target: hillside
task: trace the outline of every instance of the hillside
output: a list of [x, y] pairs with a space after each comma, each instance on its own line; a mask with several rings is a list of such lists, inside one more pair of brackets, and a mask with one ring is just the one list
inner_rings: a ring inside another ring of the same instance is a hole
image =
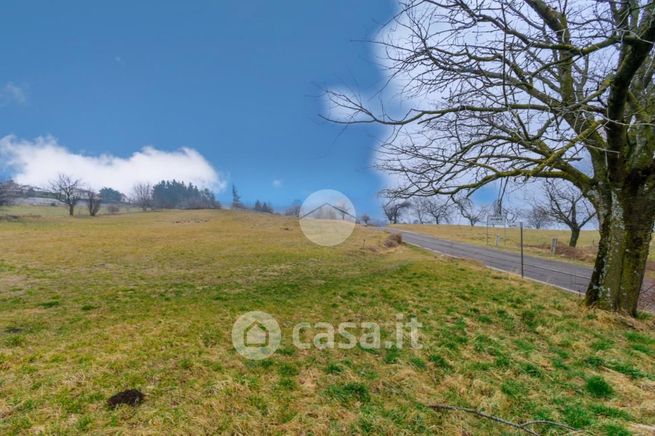
[[[429, 404], [444, 403], [475, 408], [517, 422], [546, 418], [598, 434], [651, 433], [655, 427], [655, 339], [653, 318], [645, 314], [636, 320], [584, 309], [574, 295], [413, 248], [384, 243], [387, 235], [382, 231], [357, 227], [351, 239], [336, 248], [321, 247], [305, 240], [295, 219], [253, 213], [224, 211], [170, 211], [72, 218], [22, 209], [6, 212], [16, 217], [0, 222], [0, 368], [0, 432], [168, 434], [197, 432], [254, 434], [286, 433], [477, 434], [497, 434], [510, 428], [463, 412], [431, 410]], [[377, 322], [382, 326], [382, 339], [393, 338], [396, 315], [419, 318], [422, 348], [297, 349], [289, 339], [295, 323]], [[243, 359], [232, 346], [230, 331], [238, 316], [252, 310], [266, 311], [277, 319], [283, 332], [282, 347], [270, 358], [258, 361]], [[145, 401], [137, 407], [108, 408], [105, 401], [115, 393], [132, 387], [145, 393]]]

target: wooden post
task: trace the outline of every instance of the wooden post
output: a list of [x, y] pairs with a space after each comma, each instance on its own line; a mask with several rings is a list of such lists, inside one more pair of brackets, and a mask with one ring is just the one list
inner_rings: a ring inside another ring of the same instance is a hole
[[555, 256], [557, 251], [557, 246], [558, 242], [557, 238], [552, 238], [551, 245], [551, 255]]

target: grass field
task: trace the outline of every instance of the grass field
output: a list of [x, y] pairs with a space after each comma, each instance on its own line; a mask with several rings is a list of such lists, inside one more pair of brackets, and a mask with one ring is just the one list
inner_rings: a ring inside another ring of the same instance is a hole
[[[513, 251], [520, 251], [520, 230], [516, 228], [487, 228], [483, 226], [472, 227], [467, 225], [400, 224], [392, 226], [399, 229], [432, 235], [440, 238]], [[558, 251], [555, 257], [561, 260], [577, 261], [593, 265], [599, 239], [599, 232], [595, 230], [585, 230], [581, 232], [576, 249], [572, 249], [567, 245], [570, 237], [570, 232], [565, 230], [539, 229], [524, 228], [524, 252], [534, 255], [551, 257], [551, 240], [556, 237], [558, 241]], [[655, 241], [651, 241], [650, 260], [655, 260], [655, 250], [651, 249], [655, 246]], [[496, 235], [498, 235], [498, 246], [496, 246]]]
[[[574, 295], [410, 247], [386, 247], [384, 232], [358, 227], [348, 242], [332, 249], [307, 242], [294, 219], [232, 211], [173, 211], [75, 218], [38, 213], [0, 223], [0, 434], [27, 433], [67, 434], [84, 432], [131, 434], [228, 433], [235, 434], [340, 434], [347, 433], [406, 434], [509, 434], [509, 428], [462, 412], [436, 412], [426, 406], [438, 402], [471, 407], [517, 422], [538, 419], [556, 420], [592, 434], [651, 434], [655, 428], [655, 321], [646, 314], [635, 320], [583, 309]], [[288, 340], [294, 323], [369, 321], [381, 324], [384, 339], [392, 336], [396, 313], [420, 320], [422, 349], [298, 350]], [[238, 316], [253, 309], [268, 312], [278, 320], [283, 332], [282, 346], [272, 357], [259, 361], [247, 361], [232, 348], [230, 328]], [[146, 400], [137, 407], [108, 408], [105, 401], [114, 394], [130, 387], [143, 391]], [[563, 434], [542, 424], [540, 431]]]

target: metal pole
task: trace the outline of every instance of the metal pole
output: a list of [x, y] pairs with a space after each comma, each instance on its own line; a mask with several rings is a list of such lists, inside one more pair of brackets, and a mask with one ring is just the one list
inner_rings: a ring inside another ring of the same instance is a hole
[[486, 244], [488, 247], [489, 243], [489, 217], [487, 214], [486, 225]]
[[523, 224], [524, 223], [520, 222], [520, 238], [521, 258], [521, 276], [524, 277], [524, 260], [523, 241]]

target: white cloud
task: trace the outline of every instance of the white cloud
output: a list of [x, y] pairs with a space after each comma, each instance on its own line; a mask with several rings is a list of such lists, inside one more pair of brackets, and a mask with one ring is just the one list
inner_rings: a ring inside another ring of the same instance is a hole
[[2, 106], [13, 103], [20, 105], [23, 105], [27, 103], [27, 96], [23, 88], [17, 85], [12, 82], [8, 82], [0, 88], [0, 106]]
[[278, 179], [274, 179], [272, 183], [273, 187], [278, 188], [282, 187], [283, 183], [282, 180]]
[[184, 147], [176, 151], [161, 151], [149, 145], [125, 158], [105, 154], [97, 156], [89, 156], [72, 152], [60, 145], [53, 136], [39, 137], [32, 141], [19, 139], [14, 136], [6, 136], [0, 139], [0, 162], [4, 161], [16, 183], [44, 187], [59, 174], [63, 173], [82, 180], [86, 186], [93, 188], [110, 187], [129, 194], [135, 184], [143, 182], [156, 183], [164, 179], [188, 182], [217, 191], [223, 190], [226, 186], [226, 181], [200, 153], [193, 149]]

